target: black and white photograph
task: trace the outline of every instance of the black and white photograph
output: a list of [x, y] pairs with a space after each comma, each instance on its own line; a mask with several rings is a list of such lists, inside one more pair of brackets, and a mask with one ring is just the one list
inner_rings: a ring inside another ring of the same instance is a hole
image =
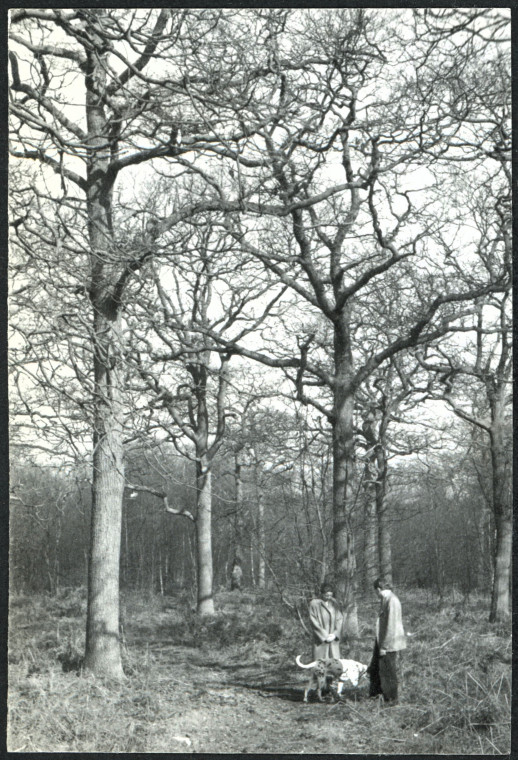
[[511, 748], [512, 592], [512, 117], [511, 6], [450, 3], [416, 6], [256, 7], [238, 3], [211, 7], [14, 7], [6, 10], [9, 130], [8, 204], [9, 558], [7, 669], [7, 749], [9, 753], [460, 755], [509, 755]]

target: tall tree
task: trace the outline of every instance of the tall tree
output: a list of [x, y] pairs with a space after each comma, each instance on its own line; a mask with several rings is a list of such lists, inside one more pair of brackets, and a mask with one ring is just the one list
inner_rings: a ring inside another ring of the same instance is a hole
[[[230, 355], [212, 351], [214, 336], [218, 335], [221, 341], [239, 339], [262, 329], [283, 293], [283, 288], [272, 283], [255, 261], [248, 262], [236, 252], [237, 245], [221, 228], [216, 216], [206, 218], [198, 217], [195, 223], [181, 225], [162, 237], [160, 258], [134, 287], [137, 292], [127, 308], [126, 337], [126, 360], [142, 382], [140, 389], [150, 397], [149, 418], [152, 428], [159, 428], [183, 455], [193, 460], [196, 468], [197, 509], [194, 517], [197, 541], [198, 611], [202, 616], [214, 614], [212, 540], [212, 485], [213, 463], [224, 438], [227, 418], [233, 414], [228, 402], [229, 368]], [[182, 509], [169, 511], [186, 514]]]
[[[301, 323], [296, 342], [277, 348], [275, 355], [236, 343], [220, 347], [283, 369], [295, 385], [298, 401], [315, 406], [331, 425], [333, 445], [334, 562], [341, 595], [347, 609], [351, 632], [357, 634], [355, 591], [356, 576], [351, 511], [356, 499], [354, 411], [356, 391], [381, 364], [402, 351], [445, 335], [475, 299], [506, 289], [508, 273], [500, 264], [490, 270], [476, 261], [469, 281], [461, 275], [470, 258], [456, 235], [462, 227], [448, 219], [450, 196], [458, 182], [469, 183], [471, 169], [485, 160], [478, 143], [469, 148], [483, 104], [470, 105], [467, 96], [461, 120], [455, 94], [464, 82], [452, 76], [442, 81], [440, 91], [427, 87], [430, 68], [443, 65], [450, 53], [449, 43], [434, 39], [426, 47], [426, 70], [416, 64], [414, 39], [398, 39], [397, 27], [404, 24], [406, 38], [414, 33], [411, 14], [400, 11], [382, 19], [363, 10], [342, 9], [337, 11], [301, 11], [296, 17], [301, 34], [278, 34], [269, 42], [273, 67], [268, 94], [261, 90], [247, 105], [247, 111], [264, 112], [277, 107], [277, 116], [256, 130], [253, 140], [243, 141], [234, 187], [239, 199], [231, 199], [227, 188], [213, 180], [211, 185], [218, 198], [226, 197], [226, 226], [244, 251], [256, 257], [318, 315], [324, 316], [325, 327], [307, 331]], [[459, 52], [473, 70], [480, 56], [491, 55], [486, 43], [474, 43]], [[333, 348], [330, 361], [326, 355], [319, 331], [330, 331]], [[450, 178], [445, 169], [450, 159], [459, 159], [457, 176]], [[356, 347], [360, 343], [371, 348], [367, 358], [359, 358]], [[371, 303], [367, 317], [362, 304]], [[446, 238], [438, 234], [447, 227]]]
[[[248, 17], [219, 10], [135, 9], [129, 13], [122, 9], [21, 9], [11, 11], [11, 72], [12, 156], [41, 164], [41, 184], [48, 183], [50, 202], [70, 205], [81, 213], [86, 245], [79, 246], [78, 258], [88, 273], [75, 295], [88, 295], [91, 321], [88, 338], [94, 375], [91, 382], [93, 441], [93, 508], [85, 666], [93, 671], [120, 678], [122, 674], [118, 637], [118, 576], [121, 504], [124, 481], [122, 434], [123, 401], [120, 358], [122, 351], [121, 317], [127, 285], [153, 252], [153, 242], [159, 231], [151, 225], [137, 247], [129, 248], [118, 236], [119, 217], [114, 206], [114, 193], [132, 167], [141, 167], [160, 160], [173, 165], [203, 144], [207, 150], [237, 158], [227, 144], [252, 131], [241, 119], [230, 120], [224, 106], [229, 98], [246, 104], [247, 94], [269, 70], [261, 47], [250, 42], [279, 14], [265, 10]], [[76, 232], [60, 222], [48, 245], [66, 247]], [[199, 198], [187, 208], [180, 204], [169, 226], [197, 211]], [[49, 256], [49, 269], [54, 280], [59, 277], [59, 265]], [[19, 226], [28, 220], [15, 219]]]
[[376, 372], [364, 382], [357, 394], [358, 415], [361, 420], [359, 434], [359, 444], [365, 446], [363, 484], [366, 490], [365, 551], [365, 571], [367, 587], [371, 588], [375, 578], [381, 575], [392, 582], [391, 522], [392, 517], [386, 497], [389, 477], [389, 462], [391, 458], [413, 455], [429, 446], [429, 441], [418, 434], [411, 414], [427, 396], [432, 382], [410, 351], [393, 357], [378, 368]]
[[422, 360], [423, 366], [439, 374], [441, 390], [436, 390], [432, 397], [444, 399], [457, 416], [475, 426], [486, 434], [489, 447], [491, 470], [491, 499], [496, 535], [493, 560], [494, 566], [490, 616], [492, 622], [509, 618], [510, 612], [510, 574], [512, 550], [511, 437], [511, 389], [512, 357], [509, 294], [498, 297], [494, 296], [487, 304], [480, 306], [475, 323], [471, 328], [474, 340], [451, 348], [445, 345], [430, 350]]
[[[498, 13], [488, 18], [494, 22], [484, 27], [484, 41], [493, 40], [496, 51], [476, 69], [464, 71], [463, 80], [474, 100], [468, 119], [471, 135], [469, 145], [481, 159], [469, 187], [459, 182], [453, 197], [457, 210], [452, 210], [452, 216], [468, 209], [476, 237], [476, 245], [467, 230], [465, 240], [472, 259], [493, 278], [505, 274], [505, 287], [499, 292], [477, 300], [474, 320], [465, 319], [459, 327], [461, 338], [437, 347], [425, 359], [423, 366], [439, 372], [442, 383], [442, 395], [456, 414], [488, 434], [491, 461], [492, 501], [496, 535], [494, 561], [494, 576], [490, 616], [492, 622], [509, 616], [509, 582], [512, 537], [510, 475], [510, 390], [512, 358], [512, 347], [510, 335], [510, 281], [512, 252], [511, 221], [510, 117], [511, 113], [508, 50], [502, 39], [502, 20]], [[471, 279], [470, 269], [458, 273], [468, 284]], [[458, 171], [451, 171], [458, 179]]]
[[[164, 31], [170, 20], [168, 11], [147, 15], [140, 40], [134, 40], [128, 61], [120, 74], [116, 75], [109, 59], [113, 58], [114, 44], [125, 30], [120, 15], [102, 9], [69, 11], [28, 9], [11, 12], [11, 62], [15, 156], [39, 161], [51, 167], [60, 176], [63, 194], [67, 195], [69, 182], [84, 198], [90, 256], [90, 277], [85, 286], [91, 302], [93, 318], [92, 341], [94, 372], [92, 530], [89, 570], [89, 592], [85, 666], [97, 673], [118, 678], [122, 676], [119, 642], [119, 559], [121, 508], [124, 477], [122, 446], [120, 366], [117, 359], [121, 348], [120, 300], [127, 280], [140, 263], [139, 259], [130, 261], [118, 250], [114, 236], [112, 206], [114, 185], [122, 166], [119, 151], [121, 130], [130, 124], [135, 115], [123, 117], [115, 103], [117, 96], [130, 99], [131, 80], [148, 64], [160, 43], [171, 36]], [[84, 87], [83, 111], [73, 114], [74, 105], [61, 102], [78, 76]], [[133, 111], [140, 110], [141, 92], [130, 100]], [[172, 16], [172, 35], [179, 33], [179, 24]]]

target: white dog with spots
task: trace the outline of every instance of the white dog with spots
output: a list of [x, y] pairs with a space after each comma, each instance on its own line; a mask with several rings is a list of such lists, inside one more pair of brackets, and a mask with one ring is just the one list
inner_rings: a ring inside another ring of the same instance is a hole
[[336, 691], [339, 696], [345, 686], [351, 686], [355, 688], [359, 685], [360, 681], [366, 674], [367, 670], [367, 666], [361, 663], [351, 659], [344, 659], [340, 658], [325, 660], [316, 660], [308, 664], [302, 664], [300, 655], [296, 657], [296, 662], [299, 667], [306, 669], [313, 668], [324, 665], [325, 671], [332, 670], [336, 671], [336, 666], [340, 664], [342, 671], [337, 681]]

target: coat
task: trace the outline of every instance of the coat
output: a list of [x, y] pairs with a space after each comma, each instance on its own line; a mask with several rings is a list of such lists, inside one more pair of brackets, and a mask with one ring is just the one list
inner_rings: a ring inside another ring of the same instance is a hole
[[234, 565], [231, 575], [231, 591], [236, 589], [240, 591], [243, 577], [243, 573], [242, 568], [238, 565]]
[[398, 598], [392, 591], [387, 589], [382, 591], [380, 610], [376, 626], [376, 639], [380, 649], [389, 652], [399, 651], [407, 647], [406, 638], [403, 626], [402, 619], [401, 603]]
[[[343, 615], [335, 604], [326, 602], [320, 599], [313, 599], [309, 605], [309, 616], [313, 634], [313, 659], [340, 658], [340, 638], [343, 620]], [[332, 633], [338, 638], [329, 643], [325, 642], [325, 638]]]

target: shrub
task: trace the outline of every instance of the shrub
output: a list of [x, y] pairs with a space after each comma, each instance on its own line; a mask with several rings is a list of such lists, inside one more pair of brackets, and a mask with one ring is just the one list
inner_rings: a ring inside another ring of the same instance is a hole
[[259, 626], [257, 630], [257, 635], [262, 638], [266, 641], [273, 643], [278, 642], [283, 636], [283, 630], [282, 626], [278, 623], [272, 622], [268, 622]]
[[48, 596], [48, 609], [54, 617], [69, 617], [71, 618], [83, 615], [86, 611], [86, 601], [84, 589], [62, 589], [54, 596]]
[[61, 664], [63, 672], [75, 672], [79, 673], [82, 669], [84, 658], [82, 651], [79, 651], [75, 644], [68, 640], [57, 653], [56, 658]]

